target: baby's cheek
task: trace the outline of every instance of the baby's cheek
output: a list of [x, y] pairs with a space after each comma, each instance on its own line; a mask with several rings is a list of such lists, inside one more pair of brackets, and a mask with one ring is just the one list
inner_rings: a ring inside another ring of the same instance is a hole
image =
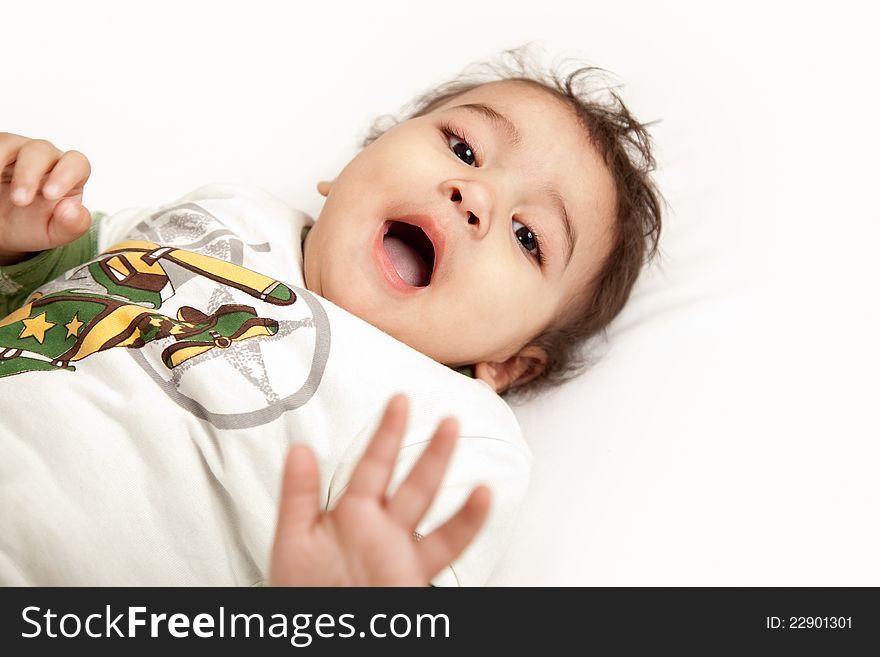
[[449, 325], [450, 335], [454, 335], [459, 360], [473, 362], [496, 359], [506, 351], [519, 332], [516, 316], [507, 309], [483, 304], [475, 307], [473, 312], [459, 316], [457, 321]]

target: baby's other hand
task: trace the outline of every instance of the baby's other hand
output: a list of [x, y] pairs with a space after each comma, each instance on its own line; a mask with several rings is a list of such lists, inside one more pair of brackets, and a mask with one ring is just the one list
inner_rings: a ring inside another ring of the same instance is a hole
[[8, 265], [25, 259], [32, 253], [64, 245], [77, 239], [89, 229], [91, 222], [90, 212], [82, 205], [83, 188], [91, 173], [90, 163], [84, 155], [77, 151], [63, 152], [47, 141], [8, 133], [0, 133], [0, 239], [0, 265]]
[[353, 473], [347, 488], [333, 509], [322, 514], [317, 465], [310, 449], [299, 444], [289, 451], [283, 480], [279, 515], [272, 555], [269, 584], [278, 586], [426, 586], [439, 571], [455, 559], [474, 538], [487, 517], [489, 506], [489, 490], [484, 486], [478, 487], [452, 517], [421, 540], [414, 540], [414, 532], [438, 492], [459, 432], [455, 418], [445, 418], [438, 426], [429, 444], [404, 481], [391, 496], [386, 496], [407, 419], [407, 398], [399, 393], [390, 400], [380, 424]]

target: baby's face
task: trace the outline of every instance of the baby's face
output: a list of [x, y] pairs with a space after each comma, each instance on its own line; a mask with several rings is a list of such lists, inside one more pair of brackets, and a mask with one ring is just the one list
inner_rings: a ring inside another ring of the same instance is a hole
[[[517, 355], [529, 340], [554, 322], [583, 291], [609, 250], [614, 208], [614, 189], [612, 177], [570, 108], [546, 92], [521, 82], [503, 81], [483, 85], [446, 102], [429, 114], [398, 124], [359, 153], [336, 177], [305, 247], [306, 287], [437, 361], [452, 366], [479, 363], [502, 363]], [[519, 136], [514, 141], [500, 115], [507, 118]], [[469, 104], [492, 110], [462, 107]]]

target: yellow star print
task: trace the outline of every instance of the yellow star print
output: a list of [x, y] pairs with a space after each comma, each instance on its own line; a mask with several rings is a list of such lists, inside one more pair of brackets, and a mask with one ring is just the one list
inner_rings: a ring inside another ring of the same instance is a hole
[[71, 321], [64, 326], [69, 330], [66, 337], [77, 336], [79, 329], [83, 326], [83, 322], [78, 320], [78, 316], [79, 315], [75, 314]]
[[43, 343], [46, 331], [56, 324], [48, 321], [47, 321], [45, 312], [37, 317], [22, 320], [24, 327], [18, 338], [33, 337], [41, 344]]

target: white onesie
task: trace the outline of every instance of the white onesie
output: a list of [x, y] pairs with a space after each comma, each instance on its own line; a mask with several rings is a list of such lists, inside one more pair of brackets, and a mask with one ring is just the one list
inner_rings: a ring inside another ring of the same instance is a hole
[[101, 221], [96, 256], [39, 289], [0, 323], [0, 585], [253, 585], [266, 579], [284, 459], [290, 445], [298, 441], [311, 447], [319, 463], [323, 499], [330, 508], [340, 496], [390, 397], [401, 390], [411, 399], [408, 428], [394, 473], [392, 490], [409, 471], [443, 416], [457, 415], [461, 426], [460, 440], [438, 497], [418, 531], [425, 535], [455, 512], [477, 484], [486, 483], [493, 492], [489, 520], [473, 544], [432, 582], [437, 585], [480, 585], [486, 581], [504, 548], [528, 481], [530, 455], [511, 409], [489, 386], [442, 365], [305, 288], [300, 233], [313, 220], [265, 192], [252, 187], [212, 185], [159, 208], [124, 210]]

